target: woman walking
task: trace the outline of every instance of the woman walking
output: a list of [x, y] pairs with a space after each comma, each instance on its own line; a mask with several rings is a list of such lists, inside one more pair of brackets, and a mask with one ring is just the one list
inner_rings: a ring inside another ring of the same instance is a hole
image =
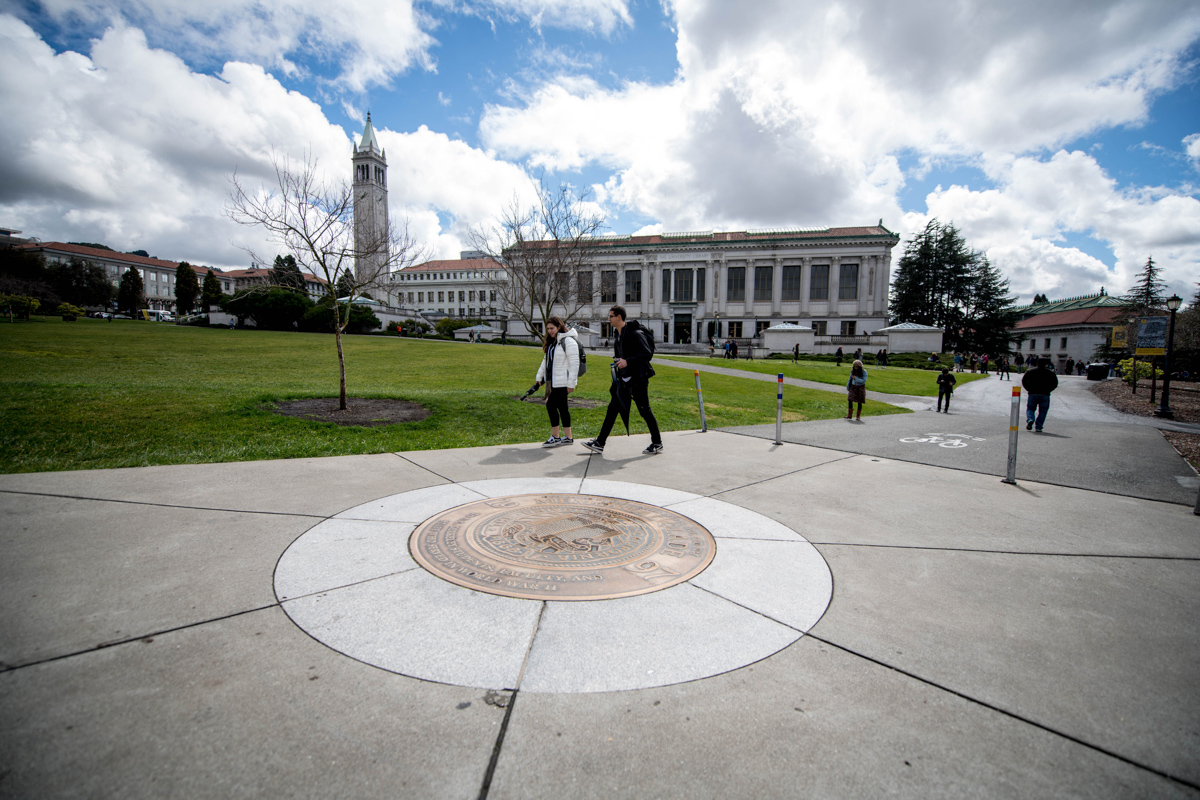
[[846, 419], [851, 420], [854, 409], [854, 404], [857, 403], [857, 414], [852, 418], [861, 421], [862, 406], [866, 398], [865, 386], [868, 374], [860, 360], [854, 360], [847, 384], [848, 396], [848, 410]]
[[[579, 348], [575, 330], [568, 328], [559, 316], [551, 316], [546, 322], [546, 334], [543, 346], [544, 356], [537, 373], [536, 380], [537, 385], [546, 384], [548, 390], [546, 406], [551, 426], [551, 435], [541, 446], [548, 447], [573, 444], [568, 395], [574, 391], [577, 384], [579, 364]], [[563, 432], [560, 437], [560, 421]]]

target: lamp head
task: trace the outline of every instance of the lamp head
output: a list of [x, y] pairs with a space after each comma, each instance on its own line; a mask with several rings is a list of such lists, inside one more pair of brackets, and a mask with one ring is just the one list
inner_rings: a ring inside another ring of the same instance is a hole
[[1166, 305], [1169, 310], [1173, 312], [1176, 311], [1180, 308], [1182, 301], [1178, 295], [1173, 294], [1171, 297], [1166, 300]]

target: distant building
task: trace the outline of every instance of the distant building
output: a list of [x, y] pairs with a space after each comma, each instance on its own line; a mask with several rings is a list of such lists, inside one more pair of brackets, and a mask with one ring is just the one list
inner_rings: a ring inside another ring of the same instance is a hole
[[[258, 286], [263, 286], [271, 284], [271, 269], [254, 267], [250, 269], [230, 270], [218, 274], [218, 278], [222, 283], [222, 291], [227, 294]], [[325, 288], [327, 281], [311, 274], [302, 271], [301, 274], [305, 281], [306, 293], [312, 300], [316, 301], [326, 294]], [[198, 276], [202, 284], [205, 275], [198, 270]]]
[[465, 251], [460, 259], [431, 261], [394, 272], [390, 277], [389, 294], [397, 306], [419, 310], [425, 319], [434, 320], [447, 317], [462, 318], [477, 318], [493, 321], [503, 320], [508, 316], [498, 304], [496, 283], [507, 279], [503, 265], [474, 251]]
[[1089, 362], [1097, 348], [1110, 340], [1115, 322], [1125, 310], [1127, 304], [1121, 299], [1105, 294], [1103, 288], [1099, 294], [1088, 295], [1026, 306], [1015, 309], [1020, 319], [1011, 332], [1020, 338], [1015, 347], [1027, 358], [1049, 359], [1059, 370], [1063, 369], [1067, 360]]
[[[141, 276], [148, 308], [155, 310], [172, 310], [175, 303], [175, 274], [179, 262], [116, 252], [110, 250], [60, 242], [33, 242], [17, 246], [24, 251], [42, 254], [48, 263], [68, 262], [72, 257], [87, 261], [103, 269], [112, 283], [118, 285], [123, 274], [130, 268], [137, 270]], [[197, 270], [200, 280], [205, 276]]]

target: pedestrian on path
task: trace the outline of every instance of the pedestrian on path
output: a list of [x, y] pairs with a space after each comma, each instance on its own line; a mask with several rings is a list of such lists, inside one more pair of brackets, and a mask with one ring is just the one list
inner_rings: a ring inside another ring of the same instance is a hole
[[1022, 374], [1024, 372], [1023, 368], [1024, 364], [1024, 358], [1022, 353], [1018, 351], [1015, 356], [1014, 361], [1018, 374]]
[[[543, 444], [543, 448], [573, 444], [570, 413], [568, 403], [568, 395], [574, 392], [577, 385], [579, 365], [579, 347], [575, 329], [569, 329], [564, 321], [558, 316], [550, 316], [545, 325], [546, 334], [543, 346], [544, 356], [540, 364], [535, 380], [538, 386], [544, 384], [548, 387], [546, 405], [551, 427], [551, 435]], [[560, 420], [562, 428], [560, 437]]]
[[650, 363], [654, 352], [652, 334], [635, 321], [626, 322], [626, 309], [616, 304], [609, 311], [609, 322], [615, 332], [613, 372], [613, 380], [610, 389], [611, 398], [601, 430], [595, 439], [585, 442], [583, 446], [593, 452], [602, 453], [608, 436], [619, 414], [627, 422], [631, 400], [647, 425], [652, 441], [642, 454], [658, 454], [663, 452], [661, 434], [648, 400], [648, 380], [655, 375]]
[[1011, 380], [1011, 377], [1009, 365], [1009, 361], [1007, 355], [1002, 355], [998, 357], [998, 370], [1001, 379], [1006, 379]]
[[989, 375], [989, 369], [990, 357], [986, 353], [982, 355], [980, 362], [981, 366], [981, 373], [985, 375]]
[[1038, 362], [1037, 367], [1030, 370], [1023, 376], [1022, 385], [1028, 393], [1026, 414], [1027, 418], [1027, 430], [1036, 428], [1036, 432], [1042, 432], [1045, 419], [1047, 415], [1050, 402], [1050, 395], [1058, 386], [1058, 377], [1051, 368], [1051, 363], [1049, 359], [1043, 359]]
[[888, 357], [886, 348], [880, 350], [877, 355], [877, 365], [882, 369], [886, 369]]
[[848, 410], [846, 419], [851, 420], [854, 409], [854, 404], [857, 403], [857, 413], [853, 418], [861, 422], [862, 406], [866, 399], [866, 385], [868, 374], [860, 360], [854, 360], [847, 384], [848, 398]]
[[978, 361], [977, 355], [973, 351], [969, 356], [969, 360], [970, 370], [972, 374], [975, 374], [976, 372]]
[[844, 357], [843, 350], [839, 345], [835, 354], [836, 358], [836, 366], [840, 367]]
[[943, 397], [945, 402], [945, 413], [949, 412], [950, 399], [956, 383], [956, 378], [950, 372], [948, 368], [943, 368], [937, 379], [938, 391], [938, 399], [937, 412], [943, 412]]
[[954, 353], [953, 363], [955, 368], [955, 372], [962, 373], [963, 369], [963, 355], [959, 352]]
[[792, 352], [792, 359], [794, 364], [798, 363], [799, 351], [799, 344], [798, 342], [794, 344]]

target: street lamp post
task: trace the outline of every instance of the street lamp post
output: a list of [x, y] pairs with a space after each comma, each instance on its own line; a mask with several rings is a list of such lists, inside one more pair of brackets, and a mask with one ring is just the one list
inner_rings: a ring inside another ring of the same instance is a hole
[[1170, 408], [1169, 403], [1171, 368], [1171, 360], [1176, 313], [1180, 306], [1182, 301], [1179, 296], [1173, 294], [1166, 302], [1170, 315], [1167, 344], [1165, 353], [1164, 368], [1164, 379], [1160, 407], [1154, 411], [1154, 415], [1161, 418], [1173, 419], [1173, 413]]

